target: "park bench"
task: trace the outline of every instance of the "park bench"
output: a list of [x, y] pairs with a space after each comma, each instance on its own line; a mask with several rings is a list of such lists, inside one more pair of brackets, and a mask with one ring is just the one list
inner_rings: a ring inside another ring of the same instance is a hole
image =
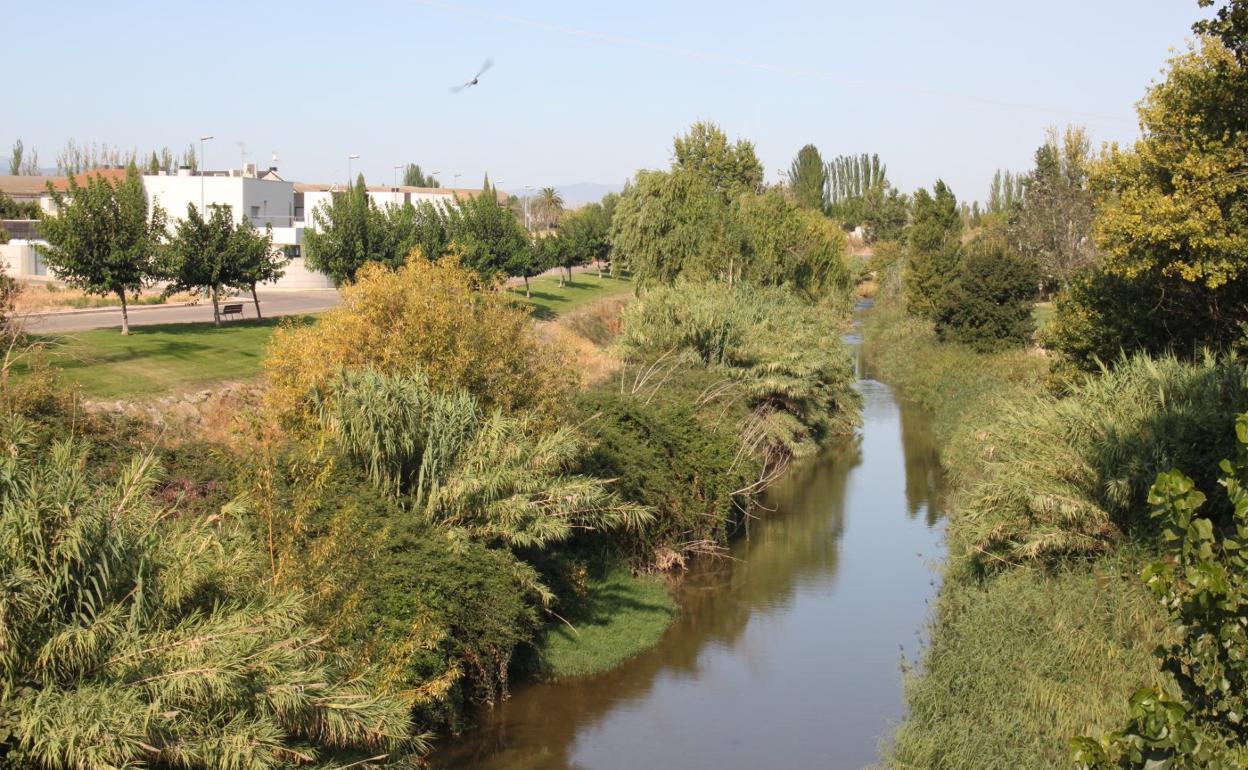
[[227, 319], [231, 316], [237, 316], [239, 319], [244, 317], [242, 303], [235, 303], [233, 304], [225, 304], [220, 311], [220, 315], [223, 320]]

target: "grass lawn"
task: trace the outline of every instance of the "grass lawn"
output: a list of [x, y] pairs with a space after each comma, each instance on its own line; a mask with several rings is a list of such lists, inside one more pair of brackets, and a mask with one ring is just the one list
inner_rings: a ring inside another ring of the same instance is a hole
[[79, 385], [88, 398], [103, 399], [157, 396], [169, 391], [187, 389], [223, 380], [247, 379], [258, 375], [265, 346], [279, 319], [266, 319], [262, 321], [235, 321], [218, 329], [209, 323], [172, 324], [132, 327], [130, 335], [124, 337], [115, 329], [103, 329], [60, 335], [41, 335], [41, 339], [50, 343], [49, 357], [66, 379]]
[[558, 276], [545, 276], [530, 280], [531, 298], [525, 298], [523, 284], [510, 287], [510, 291], [521, 303], [531, 307], [534, 317], [543, 320], [550, 320], [562, 313], [596, 300], [611, 296], [631, 293], [635, 288], [631, 277], [597, 277], [596, 273], [585, 272], [574, 274], [574, 280], [560, 288]]
[[606, 670], [651, 647], [659, 640], [675, 614], [675, 603], [662, 579], [650, 576], [635, 577], [622, 568], [614, 568], [601, 577], [590, 578], [588, 595], [564, 615], [576, 630], [557, 622], [550, 627], [539, 651], [543, 673], [552, 679], [582, 676]]

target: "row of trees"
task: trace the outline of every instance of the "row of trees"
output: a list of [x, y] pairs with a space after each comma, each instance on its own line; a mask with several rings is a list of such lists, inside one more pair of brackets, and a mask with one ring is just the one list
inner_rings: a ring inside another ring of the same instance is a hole
[[805, 207], [820, 210], [850, 230], [861, 226], [869, 242], [899, 240], [907, 221], [910, 202], [908, 197], [894, 188], [887, 178], [887, 169], [877, 154], [843, 155], [825, 163], [818, 149], [811, 143], [800, 150], [791, 165], [788, 175], [789, 187], [798, 203]]
[[562, 228], [536, 238], [527, 233], [514, 207], [501, 203], [495, 189], [486, 184], [480, 194], [446, 203], [426, 202], [379, 206], [368, 196], [362, 174], [348, 189], [334, 197], [328, 206], [313, 213], [318, 228], [305, 233], [305, 248], [309, 266], [325, 273], [340, 285], [353, 281], [361, 266], [376, 261], [394, 268], [403, 265], [414, 249], [431, 260], [452, 254], [488, 282], [503, 277], [518, 277], [527, 279], [554, 267], [566, 268], [569, 278], [574, 267], [606, 259], [608, 233], [615, 206], [614, 196], [565, 214], [561, 198], [552, 187], [542, 192], [539, 208], [542, 224], [556, 224], [562, 217]]
[[271, 233], [258, 231], [248, 220], [237, 223], [229, 206], [217, 206], [206, 220], [195, 206], [188, 206], [187, 217], [170, 233], [165, 212], [157, 205], [149, 208], [137, 167], [131, 166], [126, 177], [115, 185], [100, 175], [90, 175], [82, 186], [71, 176], [66, 193], [50, 189], [59, 213], [42, 221], [41, 232], [49, 244], [44, 250], [44, 260], [58, 275], [72, 285], [92, 293], [116, 295], [122, 307], [122, 334], [128, 334], [128, 297], [154, 282], [167, 281], [167, 291], [208, 291], [214, 304], [214, 320], [220, 324], [218, 300], [226, 289], [250, 290], [260, 316], [256, 285], [280, 278], [288, 261], [282, 251], [273, 247]]
[[[128, 150], [105, 143], [80, 144], [71, 137], [56, 157], [56, 174], [71, 176], [102, 168], [118, 168], [130, 165], [141, 166], [145, 173], [152, 174], [163, 172], [173, 174], [181, 164], [197, 171], [198, 161], [194, 145], [189, 145], [178, 157], [167, 147], [145, 154], [133, 148]], [[20, 137], [13, 144], [9, 161], [9, 174], [14, 175], [38, 175], [42, 173], [39, 163], [37, 150], [26, 147]]]

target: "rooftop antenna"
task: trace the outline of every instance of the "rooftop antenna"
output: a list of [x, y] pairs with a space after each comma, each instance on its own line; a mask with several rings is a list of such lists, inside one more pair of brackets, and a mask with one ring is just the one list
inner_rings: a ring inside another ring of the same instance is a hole
[[279, 164], [279, 158], [276, 152], [274, 150], [271, 154], [271, 167], [277, 168]]
[[236, 142], [237, 146], [239, 147], [240, 157], [240, 169], [246, 165], [246, 158], [250, 153], [247, 151], [245, 142], [241, 140]]

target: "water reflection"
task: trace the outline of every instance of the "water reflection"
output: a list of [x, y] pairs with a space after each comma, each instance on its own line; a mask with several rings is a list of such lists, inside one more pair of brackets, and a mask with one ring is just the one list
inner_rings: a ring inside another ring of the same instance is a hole
[[862, 379], [864, 425], [860, 436], [840, 442], [815, 461], [794, 470], [768, 494], [768, 508], [731, 550], [731, 558], [697, 563], [679, 589], [681, 614], [656, 648], [604, 675], [522, 688], [510, 701], [484, 717], [481, 727], [451, 744], [435, 759], [434, 767], [611, 770], [615, 768], [857, 768], [873, 762], [880, 739], [902, 712], [898, 648], [913, 649], [935, 583], [929, 566], [940, 554], [939, 474], [933, 442], [923, 415], [899, 405], [886, 385]]

